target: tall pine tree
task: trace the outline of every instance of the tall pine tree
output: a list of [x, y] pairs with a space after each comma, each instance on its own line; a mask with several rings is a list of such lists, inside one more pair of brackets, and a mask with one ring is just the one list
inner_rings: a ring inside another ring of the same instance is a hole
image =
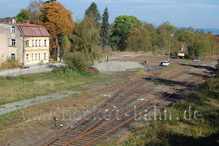
[[94, 18], [98, 28], [99, 22], [101, 19], [101, 17], [98, 9], [96, 3], [92, 2], [92, 3], [89, 8], [85, 11], [85, 14], [89, 16], [89, 17], [93, 17]]
[[104, 51], [104, 47], [107, 46], [108, 46], [109, 34], [109, 25], [108, 18], [109, 20], [109, 15], [107, 7], [106, 7], [102, 16], [103, 20], [102, 23], [100, 37], [101, 35], [102, 41], [101, 40], [102, 44], [102, 48]]

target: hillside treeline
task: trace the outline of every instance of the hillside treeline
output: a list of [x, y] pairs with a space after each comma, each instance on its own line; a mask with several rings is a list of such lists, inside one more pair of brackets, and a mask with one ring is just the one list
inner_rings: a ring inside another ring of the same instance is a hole
[[44, 2], [41, 0], [30, 0], [29, 5], [26, 9], [21, 9], [15, 18], [17, 19], [17, 23], [23, 23], [27, 20], [29, 20], [33, 23], [45, 26], [51, 35], [50, 44], [50, 53], [51, 57], [58, 60], [63, 59], [68, 62], [69, 67], [72, 68], [82, 70], [91, 65], [94, 59], [98, 59], [102, 55], [107, 53], [110, 51], [140, 51], [151, 52], [156, 55], [157, 54], [164, 55], [168, 53], [169, 47], [171, 55], [176, 55], [182, 48], [188, 58], [195, 59], [195, 58], [204, 59], [208, 57], [219, 55], [219, 41], [213, 37], [212, 32], [205, 33], [203, 30], [198, 30], [194, 31], [193, 27], [179, 29], [167, 22], [164, 23], [157, 27], [152, 24], [145, 21], [140, 21], [137, 17], [124, 15], [116, 17], [113, 23], [110, 25], [108, 21], [109, 15], [107, 7], [101, 15], [94, 1], [86, 11], [83, 19], [75, 21], [70, 10], [68, 10], [60, 3], [55, 0], [52, 0]]

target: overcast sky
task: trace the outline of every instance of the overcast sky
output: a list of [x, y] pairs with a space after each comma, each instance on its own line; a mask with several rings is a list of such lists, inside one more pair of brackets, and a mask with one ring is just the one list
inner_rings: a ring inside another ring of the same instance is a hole
[[[101, 14], [101, 16], [104, 10], [108, 6], [109, 16], [109, 20], [111, 24], [114, 21], [115, 17], [122, 15], [131, 15], [135, 16], [140, 20], [148, 22], [158, 26], [164, 22], [169, 21], [173, 25], [177, 27], [187, 27], [191, 26], [194, 28], [215, 28], [219, 29], [219, 0], [56, 0], [61, 3], [65, 6], [65, 7], [73, 12], [73, 16], [75, 20], [78, 19], [83, 19], [84, 14], [86, 9], [89, 7], [92, 2], [96, 3]], [[30, 0], [0, 0], [0, 18], [16, 16], [22, 8], [26, 8]]]

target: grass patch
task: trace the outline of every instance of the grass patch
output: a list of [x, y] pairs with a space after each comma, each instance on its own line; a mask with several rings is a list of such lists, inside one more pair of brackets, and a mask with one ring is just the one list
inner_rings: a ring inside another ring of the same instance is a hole
[[35, 97], [49, 94], [62, 91], [64, 90], [81, 89], [83, 85], [92, 83], [96, 82], [100, 82], [109, 80], [113, 77], [112, 76], [106, 75], [102, 75], [98, 73], [84, 72], [86, 73], [80, 73], [72, 70], [60, 68], [55, 68], [52, 72], [33, 74], [24, 75], [15, 77], [0, 77], [1, 88], [0, 89], [0, 105], [26, 99], [35, 98]]
[[4, 106], [0, 106], [0, 108], [7, 108]]
[[53, 99], [53, 97], [48, 97], [45, 99]]
[[24, 107], [20, 105], [18, 105], [14, 106], [18, 108], [19, 107]]
[[15, 111], [1, 115], [0, 114], [0, 119], [2, 119], [15, 116], [16, 115], [20, 112], [19, 111], [20, 110]]
[[61, 95], [68, 95], [68, 93], [61, 93]]
[[37, 101], [31, 101], [31, 103], [37, 103]]

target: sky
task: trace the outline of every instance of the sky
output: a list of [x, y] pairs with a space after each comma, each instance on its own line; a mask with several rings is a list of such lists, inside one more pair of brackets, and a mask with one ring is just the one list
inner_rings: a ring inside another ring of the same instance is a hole
[[[152, 23], [154, 26], [158, 26], [168, 21], [172, 25], [178, 27], [182, 27], [205, 28], [212, 28], [219, 29], [219, 0], [58, 0], [56, 1], [62, 3], [65, 7], [73, 12], [73, 17], [75, 21], [83, 19], [86, 9], [90, 6], [92, 2], [95, 2], [101, 15], [103, 14], [105, 8], [108, 7], [109, 17], [109, 22], [112, 24], [116, 17], [122, 15], [131, 15], [136, 16], [139, 20], [144, 21], [148, 23]], [[16, 16], [20, 11], [20, 9], [25, 8], [28, 6], [30, 0], [0, 0], [0, 18]]]

